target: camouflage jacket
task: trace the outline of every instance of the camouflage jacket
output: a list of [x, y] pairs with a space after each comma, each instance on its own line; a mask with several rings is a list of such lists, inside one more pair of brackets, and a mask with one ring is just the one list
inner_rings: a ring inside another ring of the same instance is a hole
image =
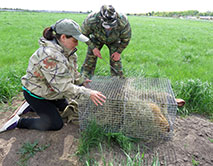
[[96, 43], [101, 44], [105, 44], [110, 45], [112, 44], [117, 45], [117, 52], [120, 53], [126, 48], [131, 38], [131, 28], [126, 16], [122, 14], [118, 14], [117, 12], [117, 18], [118, 26], [112, 29], [109, 34], [108, 34], [102, 26], [102, 23], [100, 17], [100, 12], [96, 13], [93, 13], [89, 14], [87, 18], [84, 21], [82, 26], [81, 27], [82, 33], [87, 36], [90, 40], [87, 43], [87, 45], [93, 49], [96, 47]]
[[88, 96], [90, 95], [91, 90], [86, 88], [82, 86], [77, 86], [84, 82], [84, 79], [77, 70], [77, 54], [69, 55], [68, 51], [62, 47], [58, 44], [57, 44], [56, 40], [49, 41], [43, 38], [42, 37], [39, 41], [40, 48], [31, 56], [26, 73], [21, 79], [23, 86], [31, 92], [38, 96], [51, 100], [67, 98], [68, 99], [72, 98], [72, 99], [77, 97], [82, 94]]

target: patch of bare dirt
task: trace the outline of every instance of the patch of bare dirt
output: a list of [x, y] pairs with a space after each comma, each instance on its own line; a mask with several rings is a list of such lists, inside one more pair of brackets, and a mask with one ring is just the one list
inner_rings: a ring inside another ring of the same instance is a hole
[[[0, 133], [0, 166], [15, 166], [20, 159], [20, 154], [17, 153], [24, 143], [28, 142], [32, 143], [38, 141], [39, 145], [51, 145], [46, 149], [37, 153], [28, 160], [28, 165], [33, 166], [78, 166], [82, 165], [75, 153], [77, 151], [78, 141], [80, 134], [78, 125], [67, 124], [59, 131], [47, 131], [43, 132], [34, 130], [18, 129]], [[174, 126], [174, 134], [171, 140], [159, 143], [151, 148], [149, 153], [144, 156], [149, 159], [152, 154], [158, 155], [162, 165], [177, 166], [192, 166], [194, 162], [201, 166], [213, 166], [213, 123], [203, 117], [195, 116], [184, 117], [177, 117]], [[125, 156], [122, 150], [115, 146], [111, 148], [107, 147], [103, 147], [103, 154], [99, 151], [92, 154], [100, 166], [103, 165], [103, 156], [106, 161], [110, 161], [117, 166], [123, 162]], [[23, 99], [21, 95], [20, 97], [14, 99], [12, 105], [2, 105], [0, 109], [0, 124], [4, 123], [7, 117], [19, 106]], [[23, 116], [34, 116], [34, 113], [29, 113]]]

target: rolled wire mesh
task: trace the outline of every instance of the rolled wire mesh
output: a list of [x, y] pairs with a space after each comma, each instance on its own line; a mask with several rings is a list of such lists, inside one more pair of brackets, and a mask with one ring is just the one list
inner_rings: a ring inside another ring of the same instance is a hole
[[117, 77], [112, 77], [96, 76], [92, 78], [91, 89], [99, 91], [103, 93], [107, 98], [105, 103], [101, 106], [96, 106], [91, 100], [87, 99], [80, 99], [79, 104], [79, 114], [80, 128], [83, 130], [88, 126], [91, 121], [95, 121], [99, 125], [107, 132], [120, 132], [127, 136], [131, 137], [148, 139], [155, 138], [167, 138], [172, 136], [173, 129], [173, 125], [176, 115], [177, 105], [171, 86], [169, 79], [157, 78], [129, 78], [121, 79]]

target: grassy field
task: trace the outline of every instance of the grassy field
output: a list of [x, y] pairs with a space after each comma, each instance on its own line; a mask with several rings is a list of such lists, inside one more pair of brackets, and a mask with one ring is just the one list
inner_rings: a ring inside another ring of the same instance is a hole
[[[213, 74], [213, 22], [164, 18], [141, 17], [135, 16], [128, 16], [132, 29], [132, 38], [129, 45], [122, 54], [122, 60], [125, 76], [129, 77], [133, 76], [142, 77], [164, 77], [170, 79], [177, 97], [185, 98], [188, 103], [187, 111], [204, 112], [208, 115], [212, 115], [213, 109], [213, 94], [212, 90]], [[6, 101], [19, 92], [21, 88], [20, 78], [25, 72], [29, 58], [38, 47], [38, 40], [41, 36], [44, 28], [49, 26], [58, 20], [64, 18], [71, 18], [81, 25], [87, 14], [55, 13], [19, 12], [0, 12], [0, 74], [0, 101]], [[104, 61], [99, 59], [96, 70], [96, 75], [109, 75], [109, 64], [105, 62], [109, 60], [108, 51], [105, 46], [101, 52], [105, 60]], [[79, 42], [78, 51], [79, 61], [79, 68], [84, 61], [87, 48], [86, 44]], [[203, 93], [204, 97], [200, 95]]]

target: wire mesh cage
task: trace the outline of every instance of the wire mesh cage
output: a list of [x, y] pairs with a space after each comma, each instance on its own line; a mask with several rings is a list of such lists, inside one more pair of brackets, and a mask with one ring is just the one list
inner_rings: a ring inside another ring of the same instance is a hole
[[101, 106], [96, 106], [91, 100], [87, 99], [80, 99], [79, 104], [79, 115], [80, 129], [82, 130], [86, 129], [90, 122], [94, 121], [103, 128], [105, 132], [117, 133], [120, 132], [127, 136], [137, 138], [149, 139], [156, 138], [171, 138], [173, 131], [173, 124], [176, 117], [177, 105], [171, 86], [169, 79], [159, 78], [129, 78], [121, 79], [118, 77], [114, 77], [94, 76], [90, 85], [91, 89], [99, 91], [103, 93], [107, 98], [105, 103]]

